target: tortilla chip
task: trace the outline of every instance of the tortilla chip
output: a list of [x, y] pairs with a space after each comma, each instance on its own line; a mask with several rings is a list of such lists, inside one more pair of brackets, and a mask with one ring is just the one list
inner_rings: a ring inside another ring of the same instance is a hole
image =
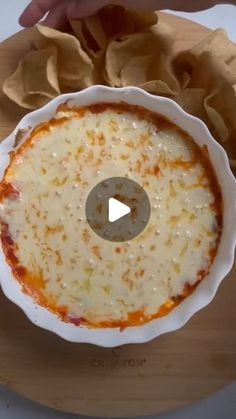
[[[182, 87], [184, 88], [187, 87], [186, 79], [190, 78], [191, 74], [193, 70], [198, 64], [199, 59], [205, 54], [209, 54], [213, 55], [218, 62], [228, 64], [236, 58], [236, 45], [231, 41], [229, 39], [226, 33], [223, 29], [217, 29], [209, 34], [205, 39], [188, 51], [185, 51], [179, 54], [175, 59], [174, 66]], [[184, 73], [185, 75], [185, 80], [182, 79]]]
[[171, 97], [176, 95], [169, 87], [166, 82], [165, 82], [161, 80], [153, 80], [144, 83], [139, 86], [139, 87], [148, 92], [155, 95], [166, 96], [171, 96]]
[[111, 40], [116, 40], [123, 36], [143, 31], [157, 23], [158, 19], [157, 15], [153, 12], [137, 12], [126, 10], [123, 6], [115, 5], [108, 5], [100, 10], [94, 15], [79, 20], [77, 19], [71, 19], [70, 24], [75, 35], [83, 45], [83, 47], [91, 57], [103, 54], [108, 45]]
[[236, 97], [234, 88], [231, 84], [225, 81], [220, 85], [215, 87], [206, 99], [204, 105], [209, 118], [216, 134], [222, 143], [226, 143], [232, 137], [233, 133], [236, 133], [236, 121], [235, 117], [236, 101]]
[[88, 54], [92, 60], [93, 64], [93, 84], [107, 84], [104, 70], [105, 66], [105, 61], [104, 52], [102, 48], [103, 42], [103, 33], [98, 34], [100, 28], [98, 24], [98, 20], [97, 15], [88, 18], [94, 23], [94, 31], [97, 31], [97, 39], [95, 40], [85, 24], [86, 19], [81, 20], [75, 19], [71, 19], [70, 22], [74, 33], [81, 43], [81, 44], [84, 49]]
[[[232, 160], [236, 160], [236, 146], [235, 141], [236, 135], [236, 131], [235, 131], [230, 134], [229, 138], [226, 143], [221, 143], [221, 144], [225, 150], [230, 161]], [[236, 175], [236, 171], [234, 171], [235, 177]], [[232, 164], [232, 168], [234, 167]]]
[[92, 36], [87, 27], [84, 20], [71, 19], [70, 22], [73, 31], [76, 38], [80, 41], [83, 48], [90, 57], [93, 58], [99, 56], [104, 53], [96, 39]]
[[228, 65], [232, 73], [236, 74], [236, 57], [234, 58], [228, 62]]
[[229, 138], [230, 133], [228, 128], [223, 118], [220, 113], [216, 111], [213, 106], [215, 106], [210, 102], [214, 102], [215, 96], [214, 92], [205, 99], [204, 104], [209, 120], [211, 123], [213, 128], [211, 130], [215, 138], [216, 138], [222, 142], [225, 143]]
[[94, 69], [93, 74], [94, 84], [110, 85], [109, 84], [107, 81], [107, 79], [105, 69], [105, 56], [104, 55], [100, 56], [94, 57], [93, 61], [94, 65]]
[[226, 63], [236, 56], [236, 45], [229, 39], [227, 34], [224, 29], [217, 29], [211, 33], [199, 44], [192, 48], [191, 53], [194, 57], [200, 57], [203, 53], [208, 52], [212, 53], [217, 58], [222, 61]]
[[35, 45], [40, 49], [50, 46], [56, 47], [58, 51], [58, 77], [60, 86], [63, 92], [68, 91], [75, 91], [89, 86], [93, 84], [93, 63], [81, 46], [80, 41], [72, 35], [60, 32], [54, 29], [38, 24], [37, 28], [39, 35]]
[[234, 110], [236, 107], [236, 96], [233, 87], [236, 83], [236, 73], [223, 61], [216, 55], [210, 52], [204, 52], [198, 59], [197, 63], [193, 70], [188, 84], [188, 88], [182, 91], [177, 101], [182, 106], [190, 113], [201, 118], [207, 125], [215, 138], [224, 145], [231, 138], [234, 131], [236, 132], [236, 126]]
[[150, 55], [154, 57], [155, 55], [160, 53], [160, 48], [156, 41], [156, 39], [154, 35], [150, 33], [142, 33], [140, 34], [134, 34], [122, 39], [120, 42], [116, 41], [112, 41], [109, 45], [107, 49], [106, 56], [106, 71], [108, 80], [111, 86], [115, 86], [119, 87], [123, 85], [122, 84], [121, 73], [123, 69], [127, 64], [127, 62], [135, 57], [149, 56]]
[[149, 30], [155, 37], [159, 45], [161, 51], [168, 57], [172, 60], [174, 59], [175, 53], [175, 48], [174, 41], [176, 33], [174, 28], [167, 24], [162, 22], [163, 21], [159, 21], [156, 25], [152, 26]]
[[29, 109], [36, 109], [42, 106], [60, 93], [60, 90], [58, 82], [57, 67], [57, 51], [55, 47], [51, 47], [40, 51], [30, 51], [20, 62], [14, 74], [3, 82], [3, 91], [7, 96], [21, 107]]
[[106, 35], [108, 41], [110, 40], [114, 40], [122, 36], [136, 33], [144, 31], [157, 23], [158, 17], [156, 13], [152, 12], [144, 12], [146, 11], [138, 12], [126, 9], [122, 6], [116, 5], [109, 5], [98, 11], [98, 15], [100, 19], [101, 25]]
[[124, 67], [121, 72], [121, 80], [122, 86], [128, 86], [132, 85], [140, 87], [149, 92], [160, 95], [167, 95], [174, 96], [179, 93], [179, 85], [171, 69], [171, 64], [167, 61], [161, 52], [157, 57], [153, 57], [153, 55], [149, 55], [141, 57], [135, 57], [130, 59]]
[[[90, 33], [90, 37], [96, 42], [97, 47], [97, 51], [99, 50], [103, 50], [107, 47], [108, 41], [106, 34], [102, 25], [101, 22], [100, 18], [98, 14], [84, 18], [83, 23], [88, 32], [87, 37]], [[93, 47], [89, 48], [92, 49], [92, 48]]]
[[151, 55], [148, 55], [144, 56], [137, 56], [130, 59], [121, 71], [120, 76], [121, 82], [121, 86], [131, 86], [129, 85], [139, 86], [144, 83], [148, 80], [148, 73], [153, 62], [153, 56]]
[[186, 72], [183, 72], [182, 76], [181, 85], [182, 89], [188, 88], [186, 87], [189, 85], [191, 78], [190, 74]]
[[185, 111], [203, 120], [206, 120], [206, 113], [204, 107], [204, 101], [206, 97], [207, 93], [207, 91], [203, 88], [187, 88], [183, 90], [182, 90], [178, 97], [176, 101]]
[[[102, 48], [103, 40], [102, 42], [103, 37], [102, 32], [100, 37], [98, 36], [96, 41], [88, 30], [85, 24], [85, 20], [80, 20], [72, 19], [70, 22], [74, 32], [81, 43], [84, 49], [88, 54], [92, 60], [93, 64], [93, 84], [102, 84], [106, 85], [107, 83], [104, 70], [105, 66], [105, 54]], [[96, 30], [97, 24], [97, 15], [88, 18], [94, 22], [94, 27]], [[98, 27], [97, 31], [100, 29]]]
[[183, 73], [184, 66], [190, 70], [197, 65], [198, 60], [202, 55], [206, 53], [210, 53], [214, 55], [220, 61], [227, 64], [236, 57], [236, 45], [231, 41], [229, 39], [226, 33], [223, 29], [217, 29], [209, 34], [205, 39], [188, 51], [185, 51], [179, 54], [176, 58], [176, 63], [179, 68], [181, 74], [181, 68]]
[[218, 57], [211, 53], [206, 52], [200, 57], [195, 67], [191, 76], [191, 80], [188, 87], [200, 87], [205, 88], [209, 90], [217, 84], [221, 84], [222, 81], [226, 81], [230, 84], [236, 84], [236, 72], [235, 74], [231, 71], [230, 67], [218, 58]]
[[[158, 95], [162, 95], [175, 96], [179, 94], [180, 90], [180, 86], [176, 77], [173, 70], [171, 62], [161, 53], [158, 58], [156, 55], [156, 61], [154, 60], [151, 68], [151, 72], [150, 76], [153, 79], [139, 86], [148, 91]], [[152, 90], [151, 85], [153, 85]]]

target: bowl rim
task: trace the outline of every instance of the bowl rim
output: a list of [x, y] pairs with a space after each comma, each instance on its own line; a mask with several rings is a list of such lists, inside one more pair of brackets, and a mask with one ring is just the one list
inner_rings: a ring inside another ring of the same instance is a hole
[[67, 102], [72, 105], [82, 106], [102, 102], [124, 102], [141, 106], [156, 112], [169, 119], [193, 137], [194, 141], [200, 145], [206, 145], [222, 191], [224, 206], [224, 219], [222, 236], [217, 255], [211, 269], [210, 273], [189, 297], [167, 315], [140, 326], [129, 327], [121, 332], [119, 328], [103, 329], [96, 329], [83, 326], [78, 327], [62, 321], [54, 314], [34, 302], [32, 298], [23, 292], [19, 283], [13, 276], [5, 259], [1, 242], [0, 246], [0, 281], [3, 292], [7, 298], [21, 308], [32, 323], [59, 336], [67, 341], [79, 343], [89, 343], [104, 347], [114, 347], [126, 344], [147, 342], [161, 335], [181, 328], [193, 315], [212, 301], [218, 288], [225, 277], [230, 271], [234, 262], [234, 254], [236, 243], [236, 206], [236, 181], [231, 171], [227, 155], [224, 149], [214, 139], [205, 124], [199, 119], [187, 113], [174, 101], [164, 97], [154, 96], [139, 88], [135, 87], [114, 88], [97, 85], [89, 87], [83, 91], [65, 94], [58, 96], [41, 108], [29, 113], [23, 117], [12, 133], [0, 144], [0, 180], [9, 161], [9, 152], [12, 150], [17, 132], [21, 129], [33, 128], [41, 122], [49, 119], [55, 115], [57, 107], [61, 104]]

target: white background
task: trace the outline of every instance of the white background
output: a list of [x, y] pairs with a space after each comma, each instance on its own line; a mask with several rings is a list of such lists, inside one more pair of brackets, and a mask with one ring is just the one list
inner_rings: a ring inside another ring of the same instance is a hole
[[[160, 419], [236, 419], [236, 383], [229, 387], [205, 402], [201, 402], [194, 406], [174, 412], [157, 416]], [[8, 390], [0, 386], [0, 419], [72, 419], [79, 418], [79, 416], [65, 414], [46, 409], [20, 397]], [[219, 27], [223, 27], [227, 32], [231, 39], [236, 42], [236, 7], [223, 5], [225, 6], [218, 6], [210, 10], [194, 14], [178, 13], [178, 15], [189, 18], [209, 27], [213, 29]], [[0, 15], [0, 42], [20, 29], [18, 22], [18, 18], [21, 12], [29, 2], [28, 0], [0, 0], [0, 4], [2, 7]]]

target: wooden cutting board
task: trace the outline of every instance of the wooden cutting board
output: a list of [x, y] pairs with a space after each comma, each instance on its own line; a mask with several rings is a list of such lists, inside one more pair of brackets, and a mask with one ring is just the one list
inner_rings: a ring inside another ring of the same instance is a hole
[[[154, 414], [164, 410], [178, 407], [202, 399], [236, 379], [236, 266], [220, 288], [213, 303], [196, 315], [180, 331], [163, 336], [147, 344], [139, 345], [130, 345], [115, 349], [104, 349], [89, 345], [68, 343], [55, 336], [32, 325], [21, 311], [0, 294], [0, 382], [33, 400], [55, 408], [85, 415], [104, 416], [112, 417]], [[0, 83], [13, 72], [18, 61], [31, 46], [33, 31], [25, 31], [14, 36], [0, 45]], [[177, 47], [180, 51], [190, 47], [205, 37], [210, 31], [206, 28], [192, 22], [170, 15], [160, 14], [160, 19], [173, 27], [176, 32]], [[24, 112], [0, 94], [0, 140], [8, 135], [22, 116]]]

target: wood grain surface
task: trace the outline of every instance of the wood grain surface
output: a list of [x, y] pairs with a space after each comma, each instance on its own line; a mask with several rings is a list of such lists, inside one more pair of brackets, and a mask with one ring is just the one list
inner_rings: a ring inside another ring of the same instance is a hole
[[[236, 379], [236, 266], [218, 291], [217, 296], [213, 303], [192, 318], [186, 326], [179, 331], [161, 337], [147, 344], [139, 345], [130, 345], [115, 349], [105, 349], [83, 344], [70, 344], [53, 335], [32, 325], [22, 312], [1, 294], [0, 299], [0, 383], [4, 384], [31, 399], [52, 407], [79, 414], [112, 417], [154, 414], [164, 410], [178, 407], [202, 399]], [[0, 84], [15, 68], [18, 61], [31, 46], [33, 31], [29, 30], [19, 33], [0, 45]], [[169, 15], [160, 14], [160, 19], [173, 27], [176, 33], [176, 48], [180, 51], [190, 47], [205, 37], [209, 30], [192, 22]], [[0, 93], [0, 139], [6, 137], [25, 113]]]

